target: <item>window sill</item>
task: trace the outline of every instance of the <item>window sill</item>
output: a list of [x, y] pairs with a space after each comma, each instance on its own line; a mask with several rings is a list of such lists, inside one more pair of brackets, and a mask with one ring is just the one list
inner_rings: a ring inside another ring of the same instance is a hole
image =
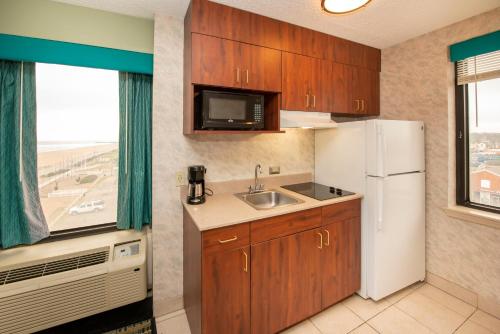
[[451, 206], [443, 208], [443, 209], [448, 216], [462, 220], [472, 223], [484, 225], [495, 228], [500, 229], [500, 215], [495, 213], [474, 209], [462, 206]]

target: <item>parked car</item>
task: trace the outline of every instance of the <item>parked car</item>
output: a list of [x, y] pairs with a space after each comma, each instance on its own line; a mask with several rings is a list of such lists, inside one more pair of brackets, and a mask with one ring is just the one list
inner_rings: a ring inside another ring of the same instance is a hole
[[87, 203], [83, 203], [77, 206], [71, 207], [68, 214], [73, 215], [87, 213], [100, 211], [104, 209], [104, 201], [100, 200], [96, 201], [92, 201]]

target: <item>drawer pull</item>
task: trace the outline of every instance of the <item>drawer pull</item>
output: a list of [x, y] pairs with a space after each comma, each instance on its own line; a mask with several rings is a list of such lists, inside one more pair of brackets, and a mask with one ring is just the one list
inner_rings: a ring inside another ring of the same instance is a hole
[[330, 244], [330, 236], [329, 231], [325, 229], [324, 231], [326, 232], [327, 236], [327, 241], [325, 242], [325, 246], [329, 246]]
[[320, 239], [320, 245], [317, 247], [320, 249], [324, 248], [323, 247], [323, 237], [322, 233], [318, 232], [317, 231], [317, 235], [319, 235]]
[[224, 240], [220, 240], [220, 239], [218, 240], [220, 244], [222, 244], [234, 241], [238, 239], [238, 238], [239, 237], [235, 236], [232, 238]]
[[243, 270], [244, 272], [248, 272], [248, 256], [246, 252], [244, 251], [243, 250], [244, 260], [245, 261]]

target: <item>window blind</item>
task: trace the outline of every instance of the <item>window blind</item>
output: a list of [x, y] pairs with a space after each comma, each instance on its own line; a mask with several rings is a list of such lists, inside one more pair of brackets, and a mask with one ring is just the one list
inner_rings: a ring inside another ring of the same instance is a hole
[[457, 84], [460, 85], [472, 83], [496, 78], [500, 78], [500, 51], [496, 51], [482, 54], [464, 59], [457, 62]]

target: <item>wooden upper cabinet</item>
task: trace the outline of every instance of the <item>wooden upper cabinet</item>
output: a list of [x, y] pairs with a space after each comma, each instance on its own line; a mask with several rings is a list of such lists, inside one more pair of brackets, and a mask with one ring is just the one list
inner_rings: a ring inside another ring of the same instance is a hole
[[271, 48], [281, 49], [281, 41], [280, 36], [279, 21], [266, 17], [206, 0], [192, 0], [192, 32], [204, 34]]
[[240, 49], [240, 43], [215, 37], [197, 34], [192, 34], [192, 56], [191, 63], [192, 83], [199, 84], [225, 87], [240, 88], [241, 84]]
[[241, 76], [242, 88], [264, 91], [275, 92], [281, 92], [281, 52], [277, 50], [253, 45], [241, 43], [241, 67], [242, 71]]
[[379, 74], [377, 71], [373, 71], [358, 67], [349, 66], [351, 73], [351, 87], [350, 91], [351, 97], [352, 114], [367, 115], [379, 115], [380, 102], [379, 97]]
[[314, 229], [303, 232], [257, 244], [251, 246], [252, 257], [251, 262], [252, 277], [251, 286], [251, 302], [252, 334], [267, 334], [276, 333], [302, 320], [307, 318], [321, 310], [321, 242], [320, 229]]
[[244, 33], [248, 33], [244, 30], [248, 24], [249, 17], [245, 12], [238, 9], [213, 2], [205, 0], [192, 0], [191, 5], [191, 32], [224, 38], [233, 40], [240, 41]]
[[333, 101], [331, 109], [331, 112], [341, 114], [347, 114], [352, 113], [353, 109], [353, 105], [351, 101], [352, 100], [350, 92], [351, 82], [351, 72], [348, 66], [338, 63], [332, 62], [332, 75], [330, 83], [332, 87], [332, 97]]
[[307, 110], [311, 102], [311, 98], [309, 94], [309, 88], [311, 77], [312, 58], [287, 52], [282, 52], [282, 109], [287, 110]]
[[305, 28], [284, 22], [280, 22], [280, 32], [281, 36], [282, 50], [303, 55], [319, 58], [324, 58], [326, 54], [325, 46], [328, 44], [328, 35]]
[[192, 83], [205, 85], [234, 88], [243, 88], [262, 91], [277, 92], [281, 92], [281, 52], [273, 49], [241, 43], [216, 37], [192, 33]]
[[204, 255], [203, 259], [202, 284], [202, 334], [210, 334], [229, 333], [246, 334], [250, 333], [250, 247], [246, 246], [241, 248]]
[[323, 69], [323, 63], [321, 59], [311, 58], [310, 61], [310, 70], [308, 91], [309, 97], [309, 105], [307, 109], [309, 111], [324, 111], [324, 101], [323, 103], [325, 97], [322, 92], [321, 78]]
[[280, 25], [280, 22], [274, 19], [259, 15], [251, 13], [247, 13], [249, 17], [248, 20], [244, 20], [245, 23], [248, 22], [248, 26], [242, 34], [243, 36], [241, 40], [242, 41], [250, 44], [262, 46], [279, 50], [281, 50]]

